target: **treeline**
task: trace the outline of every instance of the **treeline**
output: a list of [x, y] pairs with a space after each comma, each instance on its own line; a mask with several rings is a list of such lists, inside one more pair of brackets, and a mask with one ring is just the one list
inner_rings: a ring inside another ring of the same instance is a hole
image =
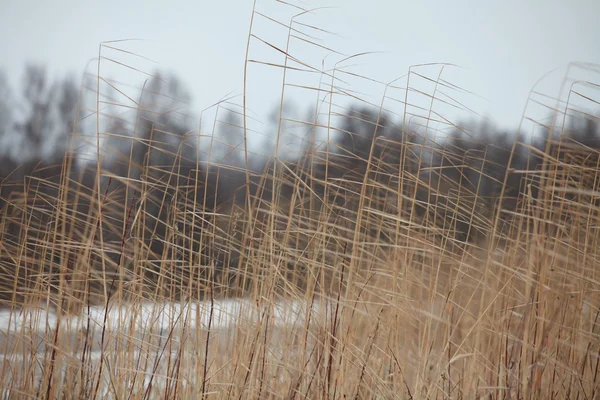
[[[42, 67], [27, 67], [20, 95], [0, 75], [0, 144], [0, 208], [2, 215], [3, 264], [14, 258], [6, 249], [18, 250], [21, 243], [29, 243], [34, 251], [41, 251], [31, 243], [49, 242], [51, 230], [63, 230], [70, 241], [84, 240], [87, 234], [103, 242], [107, 252], [103, 257], [96, 252], [75, 256], [66, 246], [42, 256], [51, 268], [78, 263], [110, 263], [115, 267], [135, 258], [126, 251], [128, 240], [139, 240], [145, 252], [144, 276], [155, 281], [161, 260], [179, 260], [191, 248], [197, 264], [216, 262], [222, 266], [237, 266], [242, 242], [240, 230], [231, 219], [238, 211], [247, 209], [247, 193], [259, 205], [309, 192], [316, 210], [322, 203], [335, 204], [350, 217], [357, 209], [361, 192], [368, 196], [369, 206], [405, 215], [410, 222], [439, 228], [438, 232], [456, 242], [477, 241], [491, 232], [494, 214], [500, 212], [506, 222], [527, 196], [536, 198], [539, 187], [539, 171], [549, 149], [542, 133], [536, 141], [517, 133], [497, 132], [483, 126], [472, 128], [457, 126], [444, 141], [435, 140], [427, 125], [403, 126], [388, 113], [359, 105], [343, 113], [335, 127], [331, 127], [333, 141], [325, 144], [316, 139], [325, 128], [319, 118], [296, 125], [304, 134], [296, 157], [278, 161], [249, 154], [250, 171], [245, 171], [242, 114], [237, 108], [224, 106], [217, 116], [216, 137], [201, 139], [194, 122], [181, 111], [182, 101], [190, 100], [185, 87], [176, 77], [154, 74], [138, 97], [138, 108], [126, 114], [113, 107], [101, 110], [104, 120], [100, 137], [83, 128], [87, 120], [95, 120], [97, 111], [87, 106], [76, 81], [69, 78], [51, 82]], [[565, 145], [577, 144], [578, 162], [593, 163], [600, 149], [597, 118], [573, 118], [562, 133]], [[215, 226], [216, 218], [206, 219], [207, 215], [229, 215], [228, 227]], [[194, 211], [174, 222], [173, 217], [181, 207]], [[104, 215], [102, 226], [93, 225], [99, 209]], [[99, 142], [102, 162], [98, 171], [97, 146]], [[555, 144], [550, 148], [553, 156], [558, 155]], [[379, 231], [380, 240], [391, 240]]]

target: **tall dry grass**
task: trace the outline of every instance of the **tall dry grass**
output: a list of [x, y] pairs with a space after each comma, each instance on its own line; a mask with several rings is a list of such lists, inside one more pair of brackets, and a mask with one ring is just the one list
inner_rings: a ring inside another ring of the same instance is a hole
[[[104, 170], [100, 153], [91, 174], [95, 181], [92, 191], [81, 185], [83, 177], [73, 173], [74, 151], [64, 159], [60, 180], [28, 178], [23, 192], [8, 199], [0, 221], [0, 258], [5, 309], [2, 319], [0, 377], [3, 398], [258, 398], [408, 398], [598, 398], [600, 347], [598, 320], [600, 306], [598, 185], [600, 169], [597, 150], [555, 139], [563, 132], [551, 125], [543, 152], [526, 143], [515, 142], [512, 151], [533, 151], [542, 161], [536, 169], [509, 170], [500, 187], [514, 174], [521, 174], [524, 184], [514, 211], [502, 210], [502, 201], [482, 212], [477, 194], [422, 162], [427, 155], [452, 158], [450, 148], [435, 140], [395, 142], [378, 135], [366, 155], [345, 154], [342, 159], [332, 146], [308, 146], [302, 157], [293, 161], [274, 158], [260, 174], [242, 167], [247, 183], [235, 192], [236, 200], [216, 207], [209, 192], [199, 196], [208, 178], [199, 158], [195, 168], [183, 175], [178, 168], [183, 152], [176, 152], [173, 165], [155, 166], [145, 164], [139, 181]], [[320, 110], [328, 123], [303, 121], [316, 136], [317, 127], [331, 137], [336, 127], [328, 121], [342, 110], [333, 96], [357, 96], [337, 82], [336, 72], [304, 64], [331, 82], [327, 87], [310, 87], [331, 96]], [[396, 114], [408, 121], [411, 111], [408, 98], [395, 98], [387, 93], [378, 106], [382, 113], [393, 102]], [[403, 137], [431, 132], [428, 121], [442, 120], [431, 108], [422, 112], [427, 126], [401, 125]], [[470, 228], [481, 233], [471, 243], [455, 239], [457, 218], [467, 218]], [[162, 235], [155, 236], [152, 208], [170, 206]], [[289, 48], [282, 51], [287, 69], [301, 65]], [[420, 193], [443, 200], [423, 205]], [[153, 253], [148, 241], [160, 241], [161, 254]], [[243, 107], [245, 140], [249, 138], [245, 103]], [[435, 80], [435, 90], [427, 95], [433, 101], [442, 79]], [[332, 168], [348, 171], [331, 179]], [[387, 155], [397, 150], [397, 164]], [[289, 40], [301, 25], [290, 28]], [[98, 111], [102, 101], [98, 82]]]

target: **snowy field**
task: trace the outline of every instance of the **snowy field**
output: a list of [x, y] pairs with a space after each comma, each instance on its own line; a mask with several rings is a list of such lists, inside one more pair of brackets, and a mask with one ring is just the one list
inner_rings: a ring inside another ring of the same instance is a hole
[[319, 311], [319, 303], [315, 303], [310, 307], [303, 301], [277, 301], [268, 307], [258, 305], [252, 301], [244, 299], [226, 299], [220, 300], [191, 303], [156, 303], [148, 302], [111, 307], [97, 306], [84, 309], [80, 315], [61, 314], [60, 318], [53, 310], [46, 310], [42, 306], [33, 308], [11, 310], [7, 309], [0, 310], [0, 337], [2, 346], [0, 346], [0, 357], [3, 357], [12, 346], [6, 344], [15, 340], [16, 336], [23, 333], [44, 336], [58, 329], [61, 334], [80, 334], [86, 332], [93, 334], [104, 332], [104, 334], [157, 334], [165, 338], [173, 330], [181, 330], [185, 329], [218, 332], [226, 331], [238, 326], [250, 325], [269, 314], [274, 327], [290, 327], [303, 325], [309, 309], [314, 313]]
[[[308, 304], [301, 301], [281, 300], [273, 302], [268, 307], [243, 298], [191, 303], [138, 303], [109, 307], [107, 313], [105, 307], [90, 307], [78, 315], [58, 315], [41, 307], [0, 311], [0, 374], [9, 374], [14, 382], [26, 380], [25, 374], [42, 378], [49, 359], [53, 359], [58, 374], [65, 374], [68, 369], [80, 366], [85, 362], [91, 372], [97, 368], [100, 360], [104, 358], [113, 370], [131, 370], [133, 365], [143, 378], [140, 383], [147, 384], [151, 379], [156, 386], [166, 385], [169, 365], [178, 358], [183, 360], [185, 374], [195, 375], [189, 371], [200, 370], [206, 356], [211, 360], [230, 359], [238, 346], [248, 343], [246, 338], [254, 336], [268, 326], [270, 343], [268, 350], [274, 354], [288, 355], [297, 339], [307, 328], [310, 316], [312, 326], [325, 318], [320, 303]], [[11, 392], [11, 388], [2, 387], [0, 391], [4, 396]], [[204, 348], [210, 336], [210, 351], [205, 355]], [[103, 385], [102, 393], [108, 396], [108, 388]], [[109, 374], [105, 368], [103, 375]]]

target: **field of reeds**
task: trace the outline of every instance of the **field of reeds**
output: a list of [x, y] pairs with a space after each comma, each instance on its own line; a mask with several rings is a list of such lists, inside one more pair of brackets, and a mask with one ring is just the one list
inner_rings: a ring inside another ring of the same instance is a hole
[[[281, 58], [280, 64], [245, 57], [245, 82], [252, 79], [251, 64], [281, 72], [281, 100], [271, 154], [262, 158], [249, 149], [257, 136], [245, 91], [240, 102], [226, 99], [216, 104], [213, 122], [188, 131], [173, 122], [177, 107], [157, 112], [143, 92], [155, 100], [163, 87], [150, 78], [137, 99], [124, 86], [101, 75], [108, 62], [142, 73], [120, 42], [101, 44], [92, 86], [84, 79], [72, 134], [64, 157], [49, 165], [39, 165], [21, 179], [4, 178], [0, 218], [0, 390], [5, 399], [37, 398], [192, 399], [208, 398], [365, 399], [591, 399], [600, 398], [600, 147], [595, 116], [581, 111], [598, 104], [598, 80], [574, 85], [570, 73], [581, 68], [596, 77], [600, 67], [573, 63], [564, 79], [564, 97], [543, 96], [533, 88], [528, 104], [544, 104], [550, 118], [536, 121], [524, 111], [522, 128], [529, 133], [501, 136], [468, 128], [443, 116], [439, 104], [469, 110], [454, 98], [468, 92], [443, 79], [445, 65], [412, 67], [402, 81], [384, 84], [346, 68], [358, 56], [346, 56], [332, 69], [303, 60], [295, 54], [294, 40], [323, 49], [311, 35], [320, 31], [296, 19], [276, 22], [289, 30], [282, 47], [250, 31], [248, 47], [268, 44]], [[316, 105], [311, 118], [293, 119], [285, 114], [284, 99], [296, 88], [315, 93]], [[385, 87], [378, 102], [366, 101], [348, 85], [354, 78]], [[243, 134], [235, 144], [214, 134], [218, 123], [234, 127]], [[298, 83], [301, 72], [317, 78], [317, 85]], [[281, 155], [290, 141], [295, 156]], [[237, 118], [222, 119], [224, 109]], [[96, 99], [86, 106], [86, 92]], [[82, 157], [82, 145], [92, 150]], [[82, 127], [93, 119], [90, 132]]]

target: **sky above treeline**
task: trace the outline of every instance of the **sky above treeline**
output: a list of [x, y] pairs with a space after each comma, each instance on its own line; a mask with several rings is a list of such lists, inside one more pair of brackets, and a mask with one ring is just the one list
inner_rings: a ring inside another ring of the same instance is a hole
[[[364, 52], [377, 52], [343, 61], [343, 68], [352, 72], [340, 86], [373, 104], [379, 104], [386, 83], [399, 79], [398, 87], [406, 86], [406, 75], [411, 66], [428, 63], [450, 63], [457, 66], [444, 68], [442, 79], [469, 91], [468, 106], [476, 115], [489, 118], [500, 127], [513, 130], [520, 122], [530, 90], [539, 78], [554, 70], [541, 84], [540, 89], [550, 97], [557, 96], [569, 62], [600, 63], [600, 0], [419, 1], [291, 0], [286, 4], [273, 0], [258, 0], [251, 43], [248, 58], [255, 61], [248, 68], [249, 106], [259, 119], [265, 119], [281, 96], [282, 69], [260, 63], [284, 64], [284, 56], [265, 42], [281, 49], [286, 47], [289, 30], [284, 26], [303, 8], [316, 10], [295, 18], [299, 32], [290, 43], [289, 54], [313, 67], [330, 69], [347, 56]], [[252, 0], [186, 1], [128, 1], [108, 0], [93, 2], [66, 0], [51, 2], [38, 0], [5, 2], [0, 6], [0, 64], [12, 82], [18, 83], [27, 62], [45, 64], [53, 77], [68, 73], [80, 75], [85, 68], [96, 71], [99, 44], [109, 40], [138, 39], [142, 41], [120, 42], [114, 46], [151, 58], [153, 63], [137, 57], [134, 67], [144, 71], [155, 68], [174, 73], [186, 85], [193, 99], [192, 108], [198, 112], [230, 94], [241, 104], [244, 64], [253, 4]], [[287, 78], [296, 85], [286, 88], [285, 97], [300, 105], [315, 99], [314, 94], [297, 87], [319, 85], [319, 77], [295, 77], [291, 71]], [[572, 68], [568, 73], [577, 79], [599, 82], [598, 76], [584, 68]], [[103, 67], [101, 74], [125, 81], [131, 72]], [[427, 77], [439, 77], [439, 64], [436, 68], [421, 67]], [[368, 74], [373, 80], [358, 79], [354, 74]], [[395, 100], [404, 100], [402, 94], [390, 94]]]

